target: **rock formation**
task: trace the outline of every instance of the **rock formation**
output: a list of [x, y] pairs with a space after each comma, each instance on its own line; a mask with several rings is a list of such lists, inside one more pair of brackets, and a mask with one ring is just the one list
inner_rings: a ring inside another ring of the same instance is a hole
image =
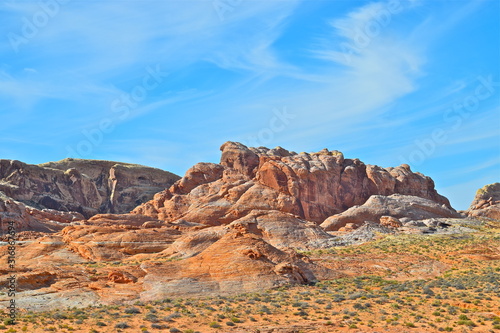
[[308, 283], [317, 281], [321, 279], [339, 277], [340, 275], [309, 261], [307, 257], [300, 256], [294, 252], [279, 250], [252, 233], [243, 233], [233, 230], [223, 236], [216, 242], [209, 246], [196, 256], [181, 261], [166, 263], [144, 264], [140, 267], [147, 272], [144, 281], [144, 291], [141, 295], [141, 299], [150, 300], [174, 296], [235, 294], [243, 292], [250, 292], [292, 283]]
[[500, 220], [500, 183], [494, 183], [485, 186], [477, 190], [476, 195], [467, 212], [467, 215], [471, 217], [479, 217]]
[[294, 153], [279, 147], [274, 149], [261, 148], [250, 148], [238, 143], [228, 142], [221, 146], [222, 154], [220, 164], [200, 163], [189, 169], [184, 177], [168, 189], [155, 195], [152, 200], [136, 208], [133, 212], [168, 221], [183, 220], [209, 225], [228, 224], [250, 214], [251, 210], [274, 211], [290, 214], [298, 218], [319, 224], [332, 215], [338, 214], [356, 205], [362, 205], [373, 195], [384, 195], [399, 194], [418, 197], [430, 200], [438, 205], [451, 209], [448, 200], [436, 192], [432, 179], [419, 173], [413, 173], [408, 165], [385, 169], [377, 166], [367, 165], [356, 159], [345, 159], [342, 153], [325, 149], [317, 153]]
[[106, 161], [85, 160], [77, 159], [67, 159], [57, 162], [52, 162], [39, 165], [31, 165], [13, 160], [0, 160], [0, 191], [7, 197], [39, 210], [48, 209], [66, 212], [78, 212], [87, 218], [98, 213], [127, 213], [138, 205], [151, 199], [153, 195], [174, 183], [179, 177], [171, 173], [158, 169], [136, 165]]
[[349, 224], [354, 227], [359, 227], [367, 222], [379, 223], [386, 226], [398, 227], [398, 222], [401, 223], [398, 218], [406, 221], [413, 220], [422, 220], [432, 218], [438, 218], [442, 217], [457, 218], [461, 217], [460, 214], [444, 205], [441, 205], [431, 200], [418, 197], [398, 194], [394, 194], [389, 196], [373, 195], [362, 206], [355, 206], [339, 214], [327, 218], [320, 226], [326, 230], [335, 231]]
[[48, 209], [39, 210], [31, 207], [29, 207], [24, 204], [6, 196], [0, 191], [0, 235], [7, 233], [8, 227], [7, 222], [14, 222], [15, 224], [16, 232], [24, 231], [47, 232], [55, 232], [63, 229], [67, 224], [75, 221], [84, 220], [84, 218], [80, 213], [72, 212], [64, 212]]

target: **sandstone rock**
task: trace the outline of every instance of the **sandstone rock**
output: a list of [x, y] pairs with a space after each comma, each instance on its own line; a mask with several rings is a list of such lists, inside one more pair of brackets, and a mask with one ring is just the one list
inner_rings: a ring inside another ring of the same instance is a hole
[[259, 155], [247, 147], [242, 144], [233, 142], [225, 142], [221, 147], [222, 155], [220, 164], [228, 168], [233, 169], [242, 174], [252, 179], [255, 174], [256, 169], [259, 165]]
[[309, 283], [328, 276], [332, 278], [341, 276], [325, 268], [303, 260], [300, 255], [279, 250], [252, 233], [242, 234], [233, 230], [222, 237], [197, 255], [180, 261], [153, 263], [145, 263], [140, 266], [147, 274], [144, 278], [144, 291], [141, 295], [142, 301], [177, 296], [188, 296], [192, 295], [201, 296], [237, 294], [270, 288], [292, 283]]
[[500, 183], [494, 183], [485, 186], [477, 191], [474, 199], [466, 214], [471, 217], [487, 218], [491, 219], [500, 220]]
[[148, 216], [136, 214], [97, 214], [92, 217], [85, 222], [85, 224], [90, 225], [94, 225], [103, 227], [106, 226], [129, 226], [139, 228], [146, 223], [150, 222], [150, 226], [154, 225], [161, 226], [164, 224], [159, 221]]
[[56, 281], [57, 274], [53, 272], [43, 271], [37, 272], [30, 272], [19, 274], [17, 277], [17, 291], [33, 290], [38, 289], [52, 285]]
[[69, 212], [74, 211], [81, 213], [87, 218], [98, 213], [124, 213], [128, 212], [138, 205], [151, 199], [153, 195], [174, 183], [179, 177], [168, 172], [153, 168], [129, 164], [106, 161], [83, 160], [77, 159], [67, 159], [57, 162], [51, 162], [39, 165], [31, 165], [11, 160], [0, 160], [0, 190], [7, 196], [39, 210], [46, 209]]
[[361, 244], [372, 240], [376, 238], [378, 234], [389, 234], [394, 233], [391, 229], [376, 223], [365, 223], [360, 227], [354, 230], [351, 228], [350, 232], [346, 234], [340, 236], [336, 242], [335, 246], [343, 246], [357, 244]]
[[0, 191], [0, 223], [1, 221], [0, 235], [4, 235], [8, 230], [8, 223], [13, 222], [18, 237], [21, 237], [21, 232], [26, 231], [51, 233], [61, 230], [70, 223], [84, 218], [81, 214], [74, 212], [60, 212], [52, 210], [38, 210], [21, 203], [6, 196]]
[[340, 214], [334, 215], [326, 219], [320, 226], [326, 230], [331, 231], [338, 230], [350, 223], [357, 228], [367, 222], [380, 223], [382, 216], [386, 216], [394, 218], [409, 218], [413, 220], [420, 220], [438, 217], [462, 217], [457, 212], [443, 205], [441, 205], [431, 200], [413, 196], [394, 194], [389, 196], [373, 195], [363, 205], [353, 207]]
[[173, 242], [172, 245], [165, 250], [161, 252], [161, 256], [169, 256], [177, 258], [186, 258], [194, 256], [200, 253], [217, 241], [230, 231], [229, 227], [217, 226], [194, 231], [190, 233], [185, 233]]
[[128, 283], [133, 283], [137, 281], [137, 278], [131, 274], [127, 272], [121, 271], [113, 271], [108, 274], [108, 281], [115, 283], [127, 284]]
[[298, 250], [308, 250], [324, 246], [318, 246], [318, 244], [322, 244], [336, 238], [327, 233], [315, 223], [311, 223], [290, 214], [277, 211], [270, 211], [254, 210], [246, 216], [231, 223], [229, 227], [242, 233], [250, 233], [262, 237], [262, 239], [276, 248], [284, 250], [291, 248]]
[[135, 228], [130, 230], [128, 225], [108, 226], [107, 227], [97, 226], [80, 225], [67, 227], [61, 231], [62, 239], [70, 249], [84, 258], [90, 260], [108, 261], [111, 260], [120, 260], [141, 253], [159, 253], [167, 248], [180, 236], [181, 232], [177, 230], [168, 228], [154, 229], [143, 229]]
[[301, 219], [321, 223], [328, 217], [342, 212], [353, 206], [364, 204], [372, 194], [387, 195], [398, 193], [421, 197], [451, 208], [447, 199], [438, 194], [431, 179], [419, 173], [413, 173], [407, 165], [385, 169], [380, 167], [367, 165], [356, 159], [345, 159], [342, 153], [325, 149], [317, 153], [307, 154], [296, 154], [279, 147], [272, 149], [262, 147], [256, 148], [249, 148], [239, 143], [227, 142], [221, 146], [222, 155], [220, 164], [201, 163], [188, 170], [184, 177], [168, 189], [155, 195], [152, 200], [136, 208], [133, 213], [145, 215], [171, 222], [180, 219], [212, 226], [230, 223], [248, 215], [254, 210], [278, 211], [296, 216]]
[[387, 227], [390, 228], [398, 228], [402, 226], [402, 224], [400, 220], [394, 217], [390, 216], [381, 216], [379, 220], [381, 226]]

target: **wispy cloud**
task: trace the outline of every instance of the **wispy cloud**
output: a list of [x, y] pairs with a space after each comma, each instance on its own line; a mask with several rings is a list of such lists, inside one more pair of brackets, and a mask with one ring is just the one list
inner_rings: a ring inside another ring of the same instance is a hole
[[[413, 92], [417, 89], [416, 81], [421, 74], [421, 68], [425, 62], [416, 46], [405, 43], [405, 33], [410, 34], [413, 30], [403, 31], [396, 35], [392, 33], [396, 26], [391, 26], [398, 15], [402, 15], [408, 8], [403, 6], [393, 13], [388, 12], [388, 2], [376, 2], [360, 7], [341, 18], [330, 20], [331, 34], [327, 37], [323, 37], [322, 42], [309, 52], [326, 63], [323, 69], [323, 84], [307, 94], [300, 94], [289, 102], [302, 117], [295, 126], [310, 126], [309, 134], [304, 130], [294, 132], [292, 128], [283, 135], [300, 135], [300, 140], [326, 136], [340, 139], [351, 132], [353, 127], [370, 124], [370, 119], [374, 119], [382, 113], [399, 98]], [[384, 24], [378, 22], [382, 12], [390, 13]], [[365, 32], [376, 25], [377, 33], [367, 37]], [[360, 44], [358, 38], [368, 38], [365, 44]]]

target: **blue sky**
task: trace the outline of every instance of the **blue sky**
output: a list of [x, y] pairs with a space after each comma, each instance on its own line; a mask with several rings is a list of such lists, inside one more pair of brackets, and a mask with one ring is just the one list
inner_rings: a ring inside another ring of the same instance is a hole
[[438, 191], [448, 197], [455, 208], [466, 209], [478, 187], [500, 180], [500, 2], [496, 0], [399, 0], [377, 1], [293, 0], [178, 0], [118, 1], [43, 0], [39, 1], [3, 1], [0, 5], [0, 157], [38, 163], [70, 157], [115, 160], [159, 167], [182, 175], [192, 165], [201, 161], [218, 162], [220, 145], [228, 140], [269, 147], [281, 146], [294, 151], [340, 150], [348, 157], [387, 167], [404, 163], [434, 179]]

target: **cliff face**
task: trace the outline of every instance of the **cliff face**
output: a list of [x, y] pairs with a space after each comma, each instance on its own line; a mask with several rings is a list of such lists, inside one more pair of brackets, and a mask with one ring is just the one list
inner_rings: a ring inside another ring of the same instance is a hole
[[72, 211], [80, 213], [87, 217], [100, 213], [123, 213], [128, 212], [138, 205], [152, 198], [155, 193], [173, 184], [179, 177], [171, 173], [158, 169], [136, 165], [106, 161], [71, 159], [66, 159], [58, 162], [52, 162], [39, 165], [31, 165], [13, 160], [0, 160], [0, 191], [6, 196], [38, 209], [50, 209], [67, 212]]
[[357, 159], [345, 159], [341, 152], [325, 150], [315, 153], [294, 153], [279, 147], [274, 149], [260, 148], [249, 148], [239, 143], [227, 142], [221, 146], [222, 156], [219, 164], [200, 163], [189, 169], [184, 177], [168, 189], [155, 195], [154, 199], [136, 208], [134, 213], [147, 215], [168, 221], [174, 221], [179, 219], [211, 225], [226, 224], [248, 215], [252, 210], [275, 210], [294, 215], [302, 219], [320, 223], [330, 216], [340, 213], [351, 207], [365, 203], [371, 195], [384, 195], [399, 194], [424, 198], [450, 209], [449, 201], [435, 190], [432, 179], [419, 173], [413, 173], [408, 165], [385, 169], [377, 166], [367, 165]]

